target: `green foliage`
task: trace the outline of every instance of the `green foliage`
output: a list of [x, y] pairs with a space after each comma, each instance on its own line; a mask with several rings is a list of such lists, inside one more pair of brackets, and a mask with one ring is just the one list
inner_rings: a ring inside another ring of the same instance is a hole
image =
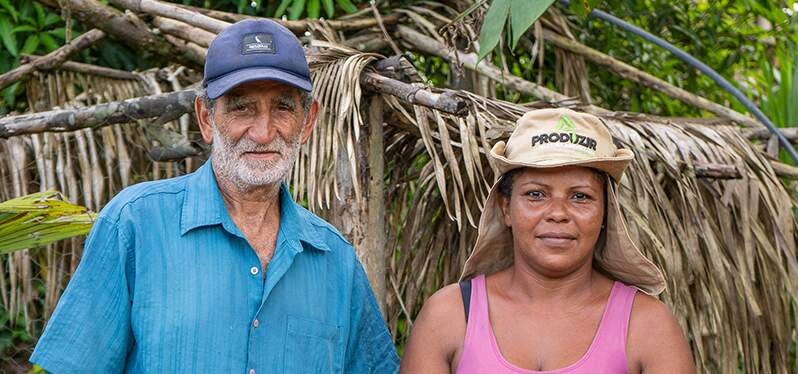
[[287, 18], [293, 20], [300, 19], [303, 15], [308, 18], [317, 19], [321, 17], [321, 8], [322, 4], [327, 18], [334, 18], [336, 6], [346, 13], [355, 13], [359, 8], [349, 0], [282, 0], [273, 14], [273, 17], [278, 18], [283, 17], [288, 10]]
[[[58, 48], [64, 43], [65, 33], [64, 23], [58, 14], [45, 10], [39, 3], [28, 1], [6, 0], [0, 0], [0, 39], [2, 47], [0, 51], [0, 72], [5, 72], [19, 66], [21, 54], [46, 54]], [[22, 86], [17, 83], [6, 88], [0, 92], [0, 116], [12, 110], [24, 110], [25, 102], [20, 95]]]
[[[510, 25], [508, 35], [512, 37], [510, 45], [514, 49], [517, 45], [519, 39], [527, 30], [545, 11], [555, 0], [494, 0], [485, 16], [480, 32], [479, 43], [480, 41], [479, 59], [481, 60], [497, 46], [502, 36], [505, 24], [509, 21]], [[473, 10], [467, 10], [468, 13]]]

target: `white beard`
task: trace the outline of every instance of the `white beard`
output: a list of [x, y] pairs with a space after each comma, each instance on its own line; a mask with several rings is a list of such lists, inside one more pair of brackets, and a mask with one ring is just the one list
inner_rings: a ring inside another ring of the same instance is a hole
[[[248, 191], [254, 188], [272, 185], [280, 182], [286, 178], [297, 157], [300, 146], [299, 133], [287, 142], [282, 138], [278, 136], [269, 144], [259, 144], [247, 138], [243, 137], [236, 142], [221, 133], [215, 123], [211, 122], [211, 126], [213, 135], [212, 156], [215, 171], [218, 178], [231, 182], [240, 191]], [[245, 152], [266, 152], [275, 151], [281, 153], [281, 158], [277, 160], [254, 160], [244, 157]]]

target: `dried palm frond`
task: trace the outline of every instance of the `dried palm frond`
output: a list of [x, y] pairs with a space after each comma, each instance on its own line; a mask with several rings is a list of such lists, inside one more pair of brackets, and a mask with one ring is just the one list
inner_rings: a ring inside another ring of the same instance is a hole
[[36, 247], [67, 238], [87, 234], [95, 219], [95, 214], [88, 212], [86, 208], [66, 202], [60, 193], [53, 191], [47, 191], [28, 195], [0, 202], [0, 255], [8, 253], [21, 249]]

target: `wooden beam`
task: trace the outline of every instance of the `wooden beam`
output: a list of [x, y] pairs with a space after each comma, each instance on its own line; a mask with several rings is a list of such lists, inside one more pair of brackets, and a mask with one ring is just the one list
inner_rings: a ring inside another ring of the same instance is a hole
[[[131, 72], [94, 65], [70, 61], [66, 61], [55, 69], [75, 72], [90, 75], [99, 76], [107, 78], [129, 80], [140, 80], [139, 76]], [[42, 58], [42, 56], [28, 55], [23, 55], [21, 59], [23, 61], [34, 61]]]

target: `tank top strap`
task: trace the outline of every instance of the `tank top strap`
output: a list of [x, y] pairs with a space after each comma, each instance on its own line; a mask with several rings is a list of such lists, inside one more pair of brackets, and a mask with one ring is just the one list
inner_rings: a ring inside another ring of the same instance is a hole
[[626, 347], [627, 337], [629, 321], [635, 295], [637, 290], [620, 282], [615, 281], [607, 304], [603, 319], [599, 327], [594, 343], [605, 349], [611, 350], [615, 349], [625, 353]]

